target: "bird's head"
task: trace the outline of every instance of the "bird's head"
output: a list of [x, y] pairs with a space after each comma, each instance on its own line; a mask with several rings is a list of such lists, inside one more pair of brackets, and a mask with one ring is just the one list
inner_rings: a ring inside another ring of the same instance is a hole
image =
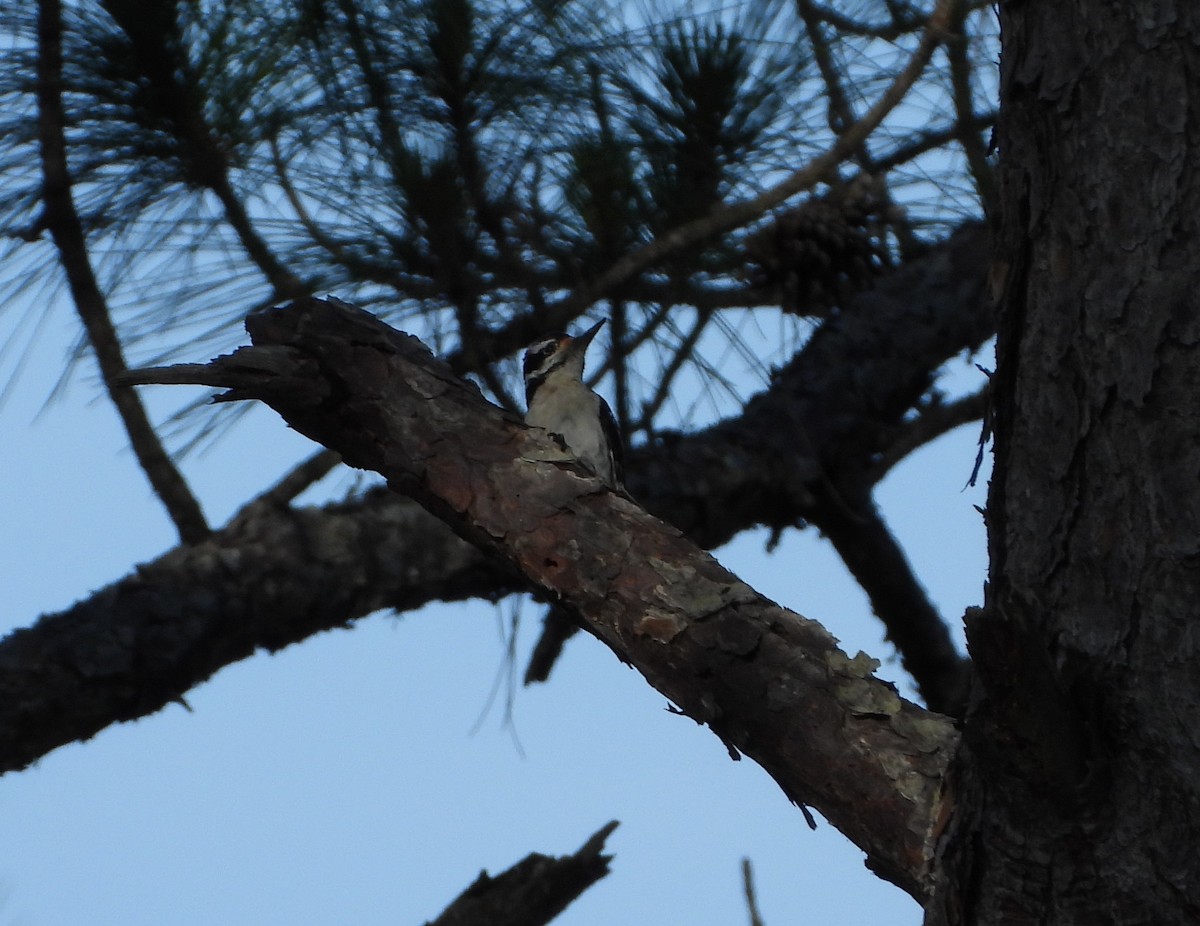
[[582, 379], [584, 358], [588, 346], [606, 321], [602, 320], [579, 335], [556, 334], [541, 340], [531, 345], [524, 354], [523, 369], [527, 400], [531, 398], [536, 389], [551, 377]]

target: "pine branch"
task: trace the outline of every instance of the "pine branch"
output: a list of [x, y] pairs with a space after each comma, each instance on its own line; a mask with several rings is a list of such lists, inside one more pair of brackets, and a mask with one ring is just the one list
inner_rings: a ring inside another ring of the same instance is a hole
[[127, 369], [122, 349], [106, 300], [99, 287], [89, 258], [84, 231], [73, 200], [64, 132], [65, 118], [62, 100], [62, 38], [60, 0], [40, 0], [38, 22], [38, 80], [37, 91], [43, 179], [44, 219], [57, 247], [74, 302], [96, 356], [103, 382], [120, 416], [136, 458], [185, 543], [198, 543], [210, 532], [199, 503], [162, 446], [135, 391], [118, 383], [118, 376]]
[[292, 428], [338, 451], [349, 464], [376, 471], [502, 565], [517, 570], [582, 620], [586, 628], [689, 716], [712, 729], [735, 756], [741, 752], [760, 762], [795, 803], [812, 804], [867, 853], [869, 865], [919, 899], [923, 896], [929, 835], [942, 811], [941, 783], [958, 739], [951, 723], [908, 703], [872, 674], [878, 663], [861, 654], [851, 659], [822, 627], [761, 597], [672, 528], [600, 485], [546, 436], [490, 404], [413, 338], [342, 302], [308, 299], [246, 319], [253, 345], [211, 362], [204, 378], [228, 388], [221, 400], [261, 399], [281, 414]]
[[218, 139], [204, 112], [202, 97], [192, 69], [181, 51], [185, 46], [174, 8], [165, 4], [150, 13], [139, 4], [110, 2], [105, 6], [128, 40], [131, 60], [139, 74], [161, 102], [161, 125], [171, 132], [179, 158], [186, 166], [187, 179], [210, 190], [221, 205], [226, 219], [252, 263], [258, 268], [272, 288], [274, 302], [307, 292], [307, 287], [275, 255], [266, 239], [259, 232], [231, 179], [229, 154]]
[[905, 668], [916, 681], [925, 701], [932, 709], [960, 717], [965, 713], [970, 670], [968, 661], [957, 652], [947, 627], [917, 579], [901, 547], [866, 491], [852, 495], [847, 492], [820, 500], [820, 512], [813, 517], [870, 600], [872, 607], [886, 628], [887, 636], [900, 654]]
[[[226, 665], [264, 649], [274, 651], [323, 630], [341, 627], [382, 607], [413, 611], [434, 600], [493, 599], [528, 587], [516, 577], [489, 564], [436, 520], [396, 494], [377, 490], [355, 500], [318, 509], [250, 503], [232, 523], [198, 546], [171, 551], [69, 609], [43, 618], [0, 641], [0, 770], [18, 769], [62, 744], [90, 738], [107, 725], [158, 711]], [[855, 422], [868, 421], [871, 407], [907, 407], [923, 374], [990, 332], [991, 319], [981, 300], [986, 251], [979, 229], [972, 229], [895, 276], [889, 302], [864, 304], [861, 311], [878, 325], [863, 353], [851, 332], [816, 338], [753, 405], [741, 430], [729, 422], [632, 451], [628, 487], [655, 514], [684, 529], [695, 542], [711, 547], [758, 523], [784, 528], [812, 514], [811, 501], [793, 482], [780, 482], [780, 472], [820, 481], [823, 472], [864, 468]], [[791, 416], [811, 439], [806, 449], [785, 441], [790, 457], [744, 440]], [[873, 390], [847, 389], [847, 370]], [[176, 379], [192, 379], [199, 366]], [[891, 355], [877, 345], [895, 345]], [[267, 581], [284, 574], [289, 582]]]
[[377, 490], [351, 503], [296, 509], [268, 503], [247, 506], [232, 523], [198, 544], [176, 548], [65, 611], [44, 616], [30, 627], [11, 632], [0, 644], [0, 772], [18, 770], [62, 744], [89, 739], [109, 725], [138, 718], [184, 700], [186, 693], [223, 667], [263, 651], [273, 652], [326, 630], [351, 627], [355, 619], [386, 607], [403, 612], [433, 602], [497, 597], [524, 589], [522, 581], [490, 564], [431, 515], [393, 493]]
[[[862, 144], [904, 98], [928, 64], [934, 52], [944, 39], [950, 12], [963, 0], [941, 0], [928, 21], [917, 48], [906, 65], [869, 110], [838, 137], [828, 150], [773, 187], [754, 197], [718, 207], [707, 215], [679, 226], [659, 236], [648, 244], [619, 258], [597, 277], [568, 297], [552, 305], [537, 318], [521, 317], [493, 333], [486, 356], [473, 356], [476, 361], [495, 359], [509, 354], [533, 340], [539, 330], [561, 329], [599, 299], [609, 295], [646, 269], [721, 233], [731, 231], [754, 221], [779, 204], [828, 178], [837, 167]], [[461, 372], [467, 369], [464, 356], [457, 352], [448, 358], [451, 368]]]

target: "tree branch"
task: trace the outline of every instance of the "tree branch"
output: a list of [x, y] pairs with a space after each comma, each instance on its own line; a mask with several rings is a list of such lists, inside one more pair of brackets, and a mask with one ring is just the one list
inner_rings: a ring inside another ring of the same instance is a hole
[[760, 762], [793, 801], [812, 804], [865, 852], [872, 868], [919, 899], [923, 896], [931, 835], [942, 810], [941, 780], [958, 741], [952, 723], [905, 701], [871, 674], [878, 663], [864, 655], [848, 658], [824, 628], [761, 597], [673, 529], [586, 474], [550, 439], [487, 402], [414, 339], [343, 303], [306, 299], [247, 319], [253, 345], [211, 362], [205, 381], [222, 380], [225, 401], [259, 399], [272, 406], [295, 429], [339, 452], [349, 464], [381, 473], [396, 490], [408, 494], [499, 563], [517, 570], [582, 619], [588, 629], [695, 721], [709, 725], [735, 755], [742, 752]]
[[255, 498], [239, 511], [239, 515], [252, 505], [267, 505], [286, 506], [315, 483], [319, 481], [341, 462], [340, 457], [334, 452], [322, 449], [295, 466], [272, 486]]
[[555, 858], [534, 852], [498, 876], [490, 876], [485, 872], [439, 916], [426, 926], [543, 926], [551, 921], [590, 886], [609, 873], [610, 856], [601, 853], [606, 840], [619, 824], [614, 820], [601, 828], [574, 854]]
[[869, 480], [872, 485], [882, 480], [890, 470], [916, 450], [960, 426], [981, 420], [987, 411], [988, 392], [986, 387], [952, 401], [932, 404], [922, 409], [918, 416], [904, 424], [871, 468]]
[[750, 920], [750, 926], [765, 926], [759, 911], [753, 877], [753, 872], [750, 859], [744, 857], [741, 864], [743, 879], [743, 888]]
[[[248, 657], [258, 649], [276, 650], [322, 630], [345, 626], [378, 608], [416, 609], [433, 600], [493, 599], [527, 587], [524, 581], [483, 561], [479, 553], [454, 537], [440, 522], [393, 493], [374, 491], [346, 503], [292, 510], [270, 492], [202, 544], [169, 552], [62, 613], [49, 615], [0, 642], [0, 770], [19, 769], [63, 743], [90, 738], [107, 725], [158, 711], [229, 663]], [[878, 327], [861, 349], [844, 324], [815, 338], [753, 404], [743, 428], [729, 420], [698, 434], [671, 437], [630, 454], [628, 487], [652, 512], [677, 525], [701, 545], [715, 545], [756, 524], [784, 527], [811, 513], [811, 500], [797, 487], [803, 478], [821, 480], [823, 472], [861, 469], [858, 421], [872, 421], [870, 409], [904, 407], [935, 366], [991, 332], [991, 315], [980, 297], [988, 251], [983, 230], [969, 227], [927, 256], [882, 282], [868, 303], [863, 293], [848, 314], [861, 311]], [[804, 445], [780, 440], [790, 456], [781, 460], [779, 447], [746, 445], [744, 440], [786, 421], [809, 437]]]
[[199, 543], [210, 531], [198, 502], [159, 441], [137, 394], [126, 385], [117, 384], [117, 376], [127, 369], [120, 341], [90, 262], [83, 228], [74, 204], [64, 136], [65, 115], [62, 102], [62, 38], [60, 0], [40, 0], [38, 18], [38, 69], [37, 92], [43, 178], [44, 221], [58, 249], [75, 305], [94, 352], [105, 387], [120, 416], [136, 458], [171, 519], [184, 543]]
[[955, 9], [949, 18], [948, 27], [953, 33], [946, 43], [946, 48], [956, 120], [960, 128], [959, 141], [965, 156], [981, 202], [987, 214], [993, 214], [998, 206], [995, 172], [988, 160], [988, 147], [980, 133], [969, 128], [977, 119], [973, 103], [972, 82], [973, 70], [968, 51], [968, 40], [964, 27], [968, 10], [965, 4]]
[[248, 507], [233, 523], [197, 545], [175, 549], [64, 612], [43, 617], [31, 627], [14, 631], [0, 645], [0, 771], [18, 770], [61, 744], [87, 739], [114, 722], [134, 720], [176, 701], [225, 665], [253, 656], [258, 650], [276, 651], [321, 631], [351, 626], [354, 619], [385, 607], [410, 611], [431, 601], [494, 598], [526, 587], [517, 577], [496, 568], [429, 514], [392, 493], [378, 490], [351, 504], [297, 510], [265, 503]]
[[823, 499], [820, 526], [856, 580], [867, 594], [874, 611], [884, 624], [888, 638], [896, 647], [905, 668], [916, 681], [926, 703], [933, 709], [957, 716], [965, 714], [970, 665], [956, 650], [946, 625], [921, 586], [899, 544], [883, 520], [867, 490], [851, 495], [847, 493]]
[[[872, 517], [847, 516], [846, 497], [860, 501], [863, 514], [875, 510], [867, 494], [876, 474], [872, 463], [890, 444], [905, 414], [927, 392], [937, 368], [966, 345], [978, 346], [994, 328], [983, 290], [988, 251], [986, 231], [966, 226], [936, 255], [911, 263], [872, 290], [860, 294], [846, 311], [827, 322], [776, 378], [771, 389], [750, 400], [739, 418], [722, 422], [700, 435], [674, 439], [670, 453], [657, 454], [644, 464], [632, 460], [627, 486], [639, 499], [646, 490], [652, 509], [708, 549], [723, 543], [748, 524], [762, 524], [782, 531], [804, 518], [835, 540], [839, 553], [869, 594], [874, 608], [931, 706], [951, 714], [961, 706], [962, 666], [943, 623], [887, 530], [868, 530]], [[675, 495], [674, 488], [691, 486], [689, 474], [705, 472], [704, 492]], [[964, 300], [975, 304], [975, 312], [960, 311]]]
[[[655, 451], [631, 454], [626, 485], [656, 513], [708, 548], [720, 545], [751, 524], [783, 530], [813, 514], [812, 493], [832, 473], [864, 474], [904, 427], [904, 416], [926, 393], [938, 368], [957, 353], [978, 347], [994, 332], [994, 321], [984, 289], [990, 249], [986, 229], [969, 223], [924, 258], [911, 261], [853, 299], [843, 312], [827, 321], [789, 363], [775, 374], [771, 387], [748, 401], [741, 414], [693, 435], [663, 434]], [[694, 473], [703, 473], [704, 490], [696, 493]]]

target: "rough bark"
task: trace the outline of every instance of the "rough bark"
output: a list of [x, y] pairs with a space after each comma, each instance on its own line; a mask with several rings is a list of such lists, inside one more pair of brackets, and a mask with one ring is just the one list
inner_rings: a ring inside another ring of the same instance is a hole
[[[993, 316], [985, 294], [986, 267], [990, 253], [988, 236], [982, 226], [967, 224], [924, 258], [906, 264], [871, 290], [859, 294], [847, 310], [825, 323], [804, 347], [775, 377], [770, 388], [750, 400], [742, 413], [705, 431], [700, 440], [664, 434], [663, 441], [678, 448], [674, 453], [636, 455], [630, 462], [629, 486], [636, 497], [650, 500], [655, 511], [708, 548], [724, 543], [750, 522], [781, 529], [794, 525], [798, 514], [819, 521], [815, 489], [839, 481], [859, 487], [878, 457], [901, 430], [903, 417], [930, 387], [940, 366], [954, 355], [978, 348], [994, 331]], [[711, 481], [704, 493], [691, 493], [688, 473], [697, 469], [722, 478]], [[712, 460], [722, 461], [721, 470], [713, 472]]]
[[277, 506], [253, 507], [228, 527], [196, 545], [176, 549], [66, 611], [41, 618], [34, 626], [11, 633], [0, 646], [0, 769], [18, 770], [57, 746], [90, 737], [114, 722], [133, 720], [175, 702], [222, 667], [263, 650], [275, 651], [323, 630], [348, 626], [353, 619], [381, 608], [413, 609], [431, 601], [486, 597], [521, 588], [418, 507], [381, 490], [358, 504], [295, 510]]
[[861, 654], [850, 659], [822, 627], [758, 595], [675, 530], [581, 470], [555, 442], [489, 403], [410, 337], [345, 304], [303, 299], [282, 310], [254, 314], [246, 322], [254, 345], [206, 365], [145, 372], [144, 381], [199, 382], [230, 388], [223, 400], [261, 399], [280, 413], [293, 428], [338, 451], [349, 464], [381, 473], [392, 487], [416, 500], [495, 560], [518, 570], [583, 621], [587, 628], [694, 720], [708, 725], [735, 754], [744, 753], [759, 762], [794, 801], [812, 804], [866, 853], [870, 866], [920, 899], [926, 891], [927, 850], [943, 809], [942, 775], [958, 741], [951, 721], [908, 703], [871, 674], [878, 663]]
[[1002, 108], [998, 136], [1003, 171], [999, 275], [1004, 285], [995, 386], [995, 466], [989, 510], [992, 573], [986, 609], [968, 621], [970, 646], [984, 684], [963, 735], [968, 746], [959, 780], [959, 811], [929, 922], [964, 924], [1191, 924], [1200, 920], [1200, 756], [1195, 729], [1200, 712], [1200, 641], [1193, 618], [1200, 595], [1200, 350], [1195, 245], [1200, 218], [1200, 98], [1193, 86], [1200, 69], [1200, 7], [1188, 1], [1150, 4], [1003, 3]]
[[[875, 463], [901, 432], [903, 416], [931, 386], [937, 369], [956, 352], [977, 348], [993, 332], [992, 315], [984, 296], [984, 266], [989, 252], [987, 234], [978, 226], [966, 226], [926, 259], [912, 262], [877, 287], [856, 297], [852, 309], [829, 321], [777, 376], [772, 388], [751, 400], [741, 415], [707, 430], [702, 441], [687, 440], [671, 452], [633, 463], [628, 484], [638, 499], [647, 491], [648, 507], [709, 548], [733, 537], [732, 525], [764, 524], [781, 531], [803, 518], [827, 534], [859, 581], [930, 706], [952, 714], [959, 710], [967, 669], [899, 547], [875, 511], [869, 493], [880, 472]], [[673, 496], [672, 486], [694, 486], [688, 474], [706, 473], [704, 491]]]
[[[105, 726], [160, 710], [228, 664], [262, 649], [276, 650], [319, 631], [344, 626], [378, 608], [415, 609], [431, 601], [497, 597], [525, 587], [524, 580], [496, 569], [435, 519], [393, 493], [380, 491], [322, 509], [290, 509], [284, 504], [259, 504], [202, 543], [168, 553], [62, 613], [48, 616], [0, 641], [0, 771], [19, 769], [63, 743], [89, 738]], [[644, 506], [707, 547], [763, 521], [779, 528], [813, 515], [802, 480], [822, 482], [824, 472], [854, 471], [864, 445], [852, 422], [873, 422], [871, 447], [888, 440], [896, 417], [918, 397], [932, 367], [988, 335], [991, 315], [979, 306], [986, 243], [977, 228], [965, 229], [927, 257], [902, 270], [810, 343], [754, 404], [754, 422], [726, 421], [705, 432], [671, 438], [632, 453], [629, 487]], [[756, 432], [773, 434], [786, 414], [806, 440], [757, 445], [752, 456], [744, 443]], [[862, 343], [853, 315], [870, 315], [871, 342]], [[885, 602], [896, 616], [911, 613], [903, 597]], [[942, 676], [916, 675], [924, 688]], [[853, 359], [853, 379], [844, 373]]]

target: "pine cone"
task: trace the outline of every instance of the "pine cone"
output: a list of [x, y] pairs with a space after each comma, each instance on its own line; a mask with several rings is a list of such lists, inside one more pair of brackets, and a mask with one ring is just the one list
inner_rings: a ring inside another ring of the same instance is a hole
[[777, 216], [775, 222], [746, 238], [745, 251], [753, 284], [767, 289], [787, 313], [807, 315], [822, 314], [840, 305], [854, 293], [873, 284], [875, 277], [888, 265], [883, 219], [887, 204], [875, 179], [863, 176]]

